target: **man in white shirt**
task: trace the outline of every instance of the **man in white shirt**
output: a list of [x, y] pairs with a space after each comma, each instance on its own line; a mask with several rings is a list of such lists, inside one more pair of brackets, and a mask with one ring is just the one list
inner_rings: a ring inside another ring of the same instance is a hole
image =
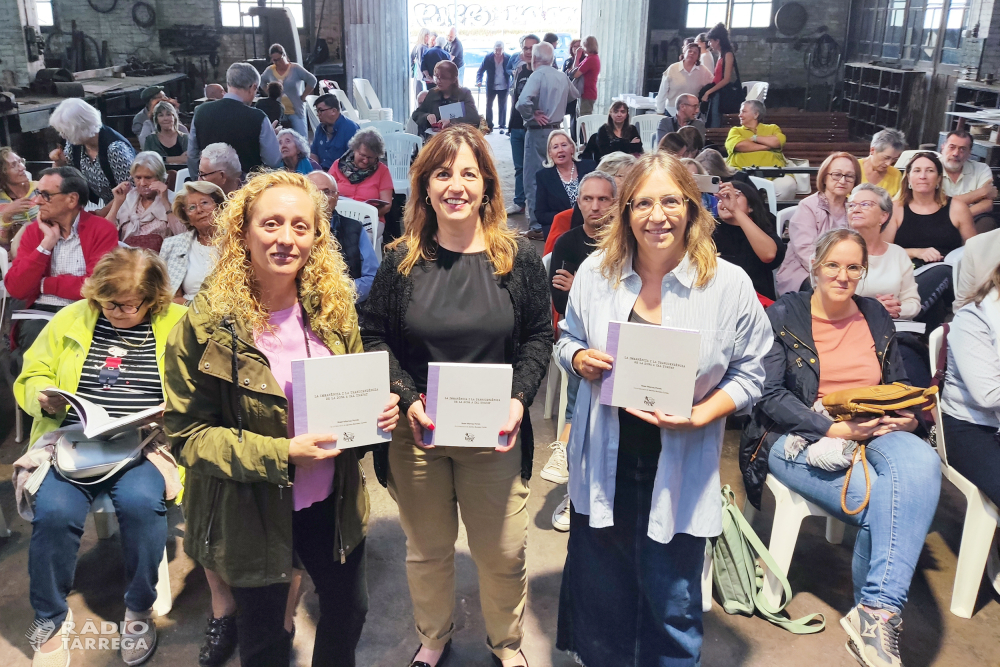
[[682, 94], [691, 94], [697, 96], [703, 87], [712, 82], [713, 73], [699, 63], [701, 54], [698, 45], [693, 42], [685, 46], [684, 59], [669, 66], [663, 75], [656, 101], [656, 113], [661, 114], [665, 112], [666, 107], [675, 107], [678, 96]]
[[974, 218], [977, 232], [981, 233], [996, 228], [997, 222], [993, 212], [993, 202], [997, 195], [997, 189], [993, 184], [993, 175], [988, 165], [969, 159], [973, 143], [971, 135], [961, 129], [948, 133], [941, 151], [942, 162], [945, 169], [943, 185], [946, 194], [963, 202], [968, 206]]

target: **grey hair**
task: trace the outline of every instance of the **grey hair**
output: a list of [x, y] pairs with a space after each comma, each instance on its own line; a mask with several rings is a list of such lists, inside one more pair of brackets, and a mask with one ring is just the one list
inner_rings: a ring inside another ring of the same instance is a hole
[[98, 110], [80, 98], [69, 98], [62, 101], [51, 114], [49, 120], [50, 126], [56, 130], [60, 136], [72, 145], [79, 145], [98, 134], [103, 124], [100, 113]]
[[603, 171], [592, 171], [582, 177], [579, 182], [579, 192], [582, 192], [583, 186], [588, 180], [599, 179], [611, 184], [612, 194], [613, 197], [617, 197], [617, 184], [613, 176]]
[[308, 157], [310, 153], [310, 147], [307, 141], [303, 136], [293, 129], [286, 128], [279, 131], [276, 137], [278, 141], [284, 136], [290, 136], [296, 146], [299, 155]]
[[165, 112], [170, 113], [173, 119], [174, 130], [178, 130], [179, 120], [179, 115], [175, 107], [169, 102], [165, 100], [157, 103], [153, 110], [152, 117], [151, 119], [154, 125], [154, 131], [158, 133], [160, 129], [157, 119], [160, 114]]
[[359, 145], [364, 145], [376, 155], [376, 157], [381, 158], [385, 152], [384, 140], [381, 134], [377, 129], [369, 127], [363, 127], [354, 134], [348, 144], [348, 149], [352, 152], [356, 150]]
[[435, 42], [435, 46], [439, 48], [444, 48], [448, 43], [447, 36], [441, 35], [437, 37]]
[[872, 138], [870, 146], [878, 153], [890, 148], [901, 152], [906, 149], [906, 138], [903, 132], [897, 129], [892, 128], [888, 128], [875, 133]]
[[857, 185], [852, 191], [848, 201], [853, 200], [853, 197], [860, 192], [865, 191], [872, 192], [875, 196], [881, 210], [892, 215], [893, 211], [893, 204], [891, 195], [882, 187], [867, 182]]
[[222, 142], [219, 142], [208, 145], [205, 149], [201, 151], [200, 158], [208, 161], [209, 164], [216, 168], [223, 170], [229, 178], [239, 179], [242, 175], [242, 166], [237, 153], [234, 148], [227, 144]]
[[705, 168], [709, 175], [718, 176], [721, 178], [728, 178], [734, 175], [736, 171], [728, 166], [720, 153], [716, 149], [707, 148], [697, 155], [694, 159]]
[[145, 168], [152, 172], [157, 181], [166, 182], [166, 168], [162, 157], [159, 153], [152, 151], [142, 151], [137, 154], [129, 168], [129, 173], [130, 177], [135, 175], [136, 169], [140, 167]]
[[551, 132], [546, 142], [546, 157], [543, 163], [543, 167], [549, 168], [555, 166], [548, 154], [548, 147], [551, 141], [554, 136], [564, 136], [574, 149], [572, 157], [572, 161], [579, 161], [579, 157], [577, 154], [577, 145], [568, 131], [563, 129], [556, 129]]
[[621, 170], [629, 168], [635, 164], [638, 160], [632, 155], [619, 151], [615, 151], [605, 155], [600, 161], [595, 170], [608, 174], [613, 177]]
[[708, 175], [708, 173], [704, 166], [695, 159], [685, 157], [680, 159], [681, 163], [686, 166], [694, 166], [699, 175]]
[[253, 87], [259, 87], [260, 81], [260, 75], [254, 66], [248, 63], [242, 62], [235, 62], [228, 68], [226, 76], [226, 82], [228, 87], [242, 90], [249, 90]]
[[500, 40], [497, 40], [494, 45], [494, 49], [499, 46], [502, 50], [505, 47], [504, 42]]
[[688, 93], [684, 93], [676, 97], [675, 102], [675, 107], [679, 104], [682, 98], [693, 98], [694, 102], [697, 103], [700, 101], [696, 95]]
[[763, 102], [756, 100], [745, 100], [742, 104], [752, 109], [756, 116], [757, 121], [759, 122], [763, 120], [766, 114], [766, 108]]
[[544, 42], [540, 42], [532, 47], [532, 60], [537, 60], [540, 65], [552, 65], [554, 58], [554, 51], [551, 44]]

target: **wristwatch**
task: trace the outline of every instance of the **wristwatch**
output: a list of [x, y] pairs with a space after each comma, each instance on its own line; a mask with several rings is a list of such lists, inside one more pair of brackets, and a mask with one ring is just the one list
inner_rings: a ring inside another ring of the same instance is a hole
[[759, 142], [758, 141], [758, 135], [755, 133], [752, 137], [752, 141], [755, 143]]

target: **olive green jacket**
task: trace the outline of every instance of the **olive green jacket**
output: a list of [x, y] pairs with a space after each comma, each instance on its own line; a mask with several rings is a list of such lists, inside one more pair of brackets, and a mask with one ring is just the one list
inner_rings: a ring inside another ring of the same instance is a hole
[[[271, 372], [266, 356], [252, 345], [253, 334], [232, 317], [219, 319], [210, 315], [205, 295], [202, 291], [169, 336], [165, 364], [165, 428], [176, 457], [187, 468], [185, 484], [185, 552], [201, 565], [218, 573], [232, 587], [254, 587], [290, 582], [292, 571], [292, 483], [295, 467], [288, 462], [289, 440], [287, 436], [288, 401]], [[368, 498], [357, 450], [348, 448], [337, 458], [333, 492], [337, 499], [334, 557], [342, 561], [362, 541], [367, 528]], [[356, 318], [350, 323], [350, 334], [312, 329], [334, 354], [363, 352]], [[306, 316], [312, 320], [319, 296], [303, 297]], [[238, 375], [238, 386], [233, 386], [234, 369]]]

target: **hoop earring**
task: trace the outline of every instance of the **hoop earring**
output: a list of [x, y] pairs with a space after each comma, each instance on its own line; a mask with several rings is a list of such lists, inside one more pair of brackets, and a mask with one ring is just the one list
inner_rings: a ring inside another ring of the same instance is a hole
[[431, 204], [429, 197], [429, 195], [426, 195], [424, 199], [426, 205], [430, 206]]
[[489, 195], [484, 195], [483, 198], [481, 205], [482, 206], [484, 207], [488, 205], [491, 199], [487, 196]]

